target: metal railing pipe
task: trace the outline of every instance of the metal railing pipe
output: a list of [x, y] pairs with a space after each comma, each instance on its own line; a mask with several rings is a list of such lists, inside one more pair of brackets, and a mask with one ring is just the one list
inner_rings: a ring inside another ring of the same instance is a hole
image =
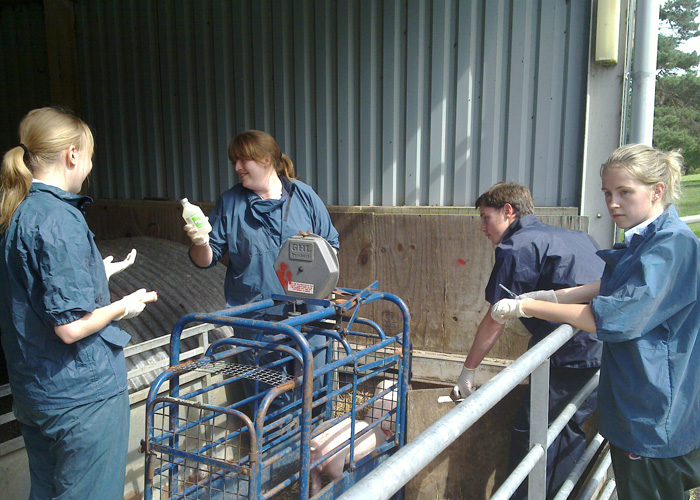
[[615, 479], [611, 478], [607, 482], [603, 490], [597, 500], [609, 500], [612, 496], [616, 489], [616, 484]]
[[611, 465], [611, 456], [609, 450], [605, 455], [600, 463], [596, 468], [589, 481], [586, 485], [579, 497], [580, 500], [591, 500], [595, 495], [599, 486], [604, 480]]
[[589, 445], [585, 449], [584, 453], [560, 488], [553, 500], [565, 500], [567, 499], [580, 478], [604, 442], [604, 438], [600, 434], [596, 434]]
[[534, 465], [529, 475], [527, 489], [529, 498], [545, 498], [547, 487], [546, 477], [547, 473], [547, 446], [549, 414], [549, 381], [550, 369], [549, 356], [530, 374], [530, 403], [529, 448], [539, 447], [543, 448], [543, 456]]
[[449, 412], [430, 426], [412, 441], [399, 450], [381, 465], [340, 496], [338, 500], [365, 500], [370, 499], [387, 500], [461, 435], [482, 416], [574, 335], [574, 329], [569, 325], [561, 325], [551, 334], [534, 346], [509, 366]]
[[547, 433], [547, 447], [550, 446], [579, 408], [597, 387], [599, 382], [599, 370], [571, 400], [555, 420], [551, 424]]
[[[511, 497], [516, 490], [529, 474], [533, 473], [540, 459], [545, 455], [541, 443], [531, 444], [530, 451], [491, 498], [491, 500], [505, 500]], [[548, 429], [546, 435], [546, 444], [548, 448], [584, 401], [589, 397], [598, 384], [599, 372], [597, 372], [572, 399], [570, 403], [566, 406]], [[546, 495], [546, 478], [540, 477], [540, 484], [534, 485], [530, 484], [529, 488], [537, 487], [536, 491], [528, 491], [529, 497], [542, 498]], [[547, 411], [538, 418], [545, 426], [548, 419]], [[535, 381], [531, 379], [531, 387], [535, 390]], [[539, 475], [546, 476], [546, 471], [542, 470]], [[531, 422], [535, 421], [534, 412], [532, 417]], [[547, 409], [548, 404], [542, 406]], [[531, 476], [530, 483], [534, 482]], [[533, 379], [536, 372], [532, 374]], [[540, 365], [539, 369], [544, 368]]]
[[680, 217], [681, 221], [685, 222], [687, 224], [699, 223], [700, 221], [700, 214], [696, 215], [692, 215], [688, 216]]
[[544, 455], [544, 450], [541, 445], [536, 445], [531, 448], [523, 459], [493, 495], [490, 500], [506, 500], [510, 498], [530, 473], [538, 462]]

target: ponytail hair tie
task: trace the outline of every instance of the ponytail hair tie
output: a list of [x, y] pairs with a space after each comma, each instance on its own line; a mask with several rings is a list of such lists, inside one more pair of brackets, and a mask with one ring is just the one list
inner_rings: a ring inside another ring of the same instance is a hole
[[24, 144], [20, 143], [19, 146], [20, 147], [24, 150], [24, 155], [29, 154], [29, 152], [27, 148]]

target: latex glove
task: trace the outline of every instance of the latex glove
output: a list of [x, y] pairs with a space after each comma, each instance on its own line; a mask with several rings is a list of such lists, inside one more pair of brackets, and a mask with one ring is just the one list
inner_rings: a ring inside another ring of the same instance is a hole
[[558, 300], [554, 291], [555, 290], [540, 290], [524, 293], [519, 295], [519, 298], [524, 299], [530, 299], [543, 301], [555, 303], [558, 303]]
[[477, 370], [463, 367], [462, 371], [455, 386], [450, 394], [450, 398], [456, 401], [464, 399], [473, 393], [476, 389], [473, 384], [475, 372]]
[[[209, 241], [209, 235], [207, 234], [201, 235], [197, 235], [197, 227], [192, 224], [188, 223], [184, 226], [184, 230], [185, 230], [195, 246], [203, 246], [208, 245]], [[207, 222], [209, 217], [206, 217]]]
[[532, 317], [525, 314], [522, 309], [522, 304], [527, 301], [532, 300], [528, 298], [522, 298], [518, 299], [502, 299], [492, 306], [491, 311], [491, 317], [499, 323], [503, 324], [512, 319], [522, 318], [523, 317], [528, 318]]
[[116, 318], [116, 321], [132, 318], [138, 316], [144, 309], [147, 303], [156, 301], [158, 297], [156, 291], [149, 292], [145, 289], [140, 289], [124, 297], [118, 301], [116, 303], [125, 308], [125, 312], [120, 317]]
[[136, 256], [137, 252], [136, 249], [132, 249], [131, 251], [123, 261], [113, 262], [114, 257], [110, 256], [106, 257], [103, 261], [107, 277], [108, 281], [112, 275], [117, 274], [123, 271], [132, 265], [135, 261]]

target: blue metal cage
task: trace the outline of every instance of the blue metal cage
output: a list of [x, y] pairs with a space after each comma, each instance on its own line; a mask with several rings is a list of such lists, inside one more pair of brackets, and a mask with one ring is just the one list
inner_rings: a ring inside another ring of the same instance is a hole
[[[394, 295], [377, 291], [377, 282], [362, 290], [335, 289], [333, 301], [280, 296], [216, 312], [187, 315], [180, 319], [172, 331], [170, 367], [153, 382], [146, 404], [146, 436], [141, 450], [145, 452], [145, 499], [271, 499], [294, 485], [300, 499], [310, 498], [310, 472], [341, 452], [347, 455], [345, 472], [312, 496], [316, 499], [335, 498], [406, 442], [406, 393], [410, 380], [409, 312], [404, 302]], [[235, 336], [218, 340], [205, 348], [199, 359], [180, 360], [180, 339], [183, 329], [194, 322], [233, 326]], [[310, 453], [310, 441], [345, 419], [350, 419], [350, 434], [346, 440], [320, 456]], [[355, 455], [357, 440], [374, 429], [381, 429], [389, 437], [363, 456]], [[360, 309], [373, 311], [384, 319], [402, 318], [386, 326], [360, 315]], [[236, 328], [259, 332], [255, 338], [236, 336]], [[233, 389], [242, 382], [253, 388], [243, 395]], [[253, 363], [241, 363], [238, 358], [245, 352]], [[310, 345], [309, 336], [321, 337], [324, 341]], [[262, 353], [278, 353], [271, 362]], [[314, 358], [326, 360], [314, 367]]]

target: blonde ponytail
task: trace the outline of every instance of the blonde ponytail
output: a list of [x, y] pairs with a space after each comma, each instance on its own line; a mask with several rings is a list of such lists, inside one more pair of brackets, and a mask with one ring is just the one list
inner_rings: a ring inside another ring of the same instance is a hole
[[22, 147], [18, 146], [7, 152], [4, 156], [2, 166], [0, 169], [0, 234], [5, 232], [8, 228], [12, 217], [18, 206], [27, 196], [32, 183], [32, 174], [23, 159], [25, 152]]
[[0, 233], [4, 233], [9, 226], [11, 219], [21, 202], [27, 197], [33, 178], [37, 172], [51, 169], [60, 161], [62, 152], [73, 145], [79, 150], [87, 150], [91, 156], [94, 146], [94, 140], [89, 127], [69, 110], [55, 107], [46, 107], [30, 111], [20, 122], [19, 131], [20, 145], [8, 151], [4, 156], [0, 174]]
[[666, 166], [667, 175], [664, 181], [666, 188], [663, 195], [663, 199], [665, 206], [678, 201], [681, 196], [681, 180], [683, 173], [683, 158], [680, 153], [676, 151], [672, 151], [665, 154], [664, 162]]

